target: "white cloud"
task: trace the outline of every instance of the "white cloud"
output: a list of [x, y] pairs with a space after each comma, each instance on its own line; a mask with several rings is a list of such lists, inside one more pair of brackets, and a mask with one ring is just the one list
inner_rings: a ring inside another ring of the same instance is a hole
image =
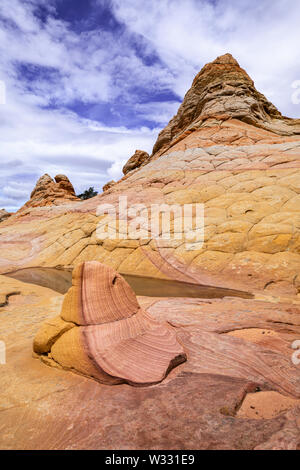
[[110, 176], [113, 180], [118, 180], [122, 174], [122, 169], [125, 164], [127, 160], [126, 160], [122, 159], [124, 160], [119, 160], [114, 162], [107, 171]]
[[153, 120], [157, 123], [159, 123], [163, 125], [171, 119], [177, 112], [180, 102], [176, 101], [172, 101], [170, 102], [166, 101], [160, 102], [150, 102], [152, 101], [142, 104], [136, 104], [135, 108], [141, 117], [147, 120]]
[[20, 199], [22, 200], [28, 196], [28, 187], [26, 188], [27, 185], [20, 183], [11, 181], [9, 185], [5, 185], [2, 190], [3, 194], [13, 199], [19, 200]]
[[[121, 67], [122, 73], [129, 75], [124, 87], [124, 96], [134, 80], [133, 69], [137, 69], [141, 81], [146, 74], [140, 69], [145, 67], [120, 39], [115, 41], [111, 33], [98, 30], [80, 34], [75, 34], [67, 23], [50, 17], [44, 25], [34, 14], [35, 1], [25, 3], [15, 0], [2, 0], [0, 7], [0, 15], [5, 17], [0, 34], [0, 79], [4, 80], [6, 87], [6, 104], [1, 106], [0, 124], [1, 134], [0, 160], [1, 164], [0, 187], [1, 192], [0, 205], [6, 205], [8, 210], [15, 210], [27, 200], [37, 178], [42, 174], [48, 172], [53, 176], [59, 173], [66, 173], [70, 178], [78, 194], [92, 184], [98, 192], [111, 176], [117, 179], [122, 175], [122, 167], [138, 146], [150, 152], [159, 129], [152, 130], [138, 125], [132, 129], [125, 126], [109, 126], [104, 122], [83, 118], [76, 113], [68, 110], [66, 106], [76, 101], [87, 103], [112, 102], [123, 92], [122, 81], [118, 82], [115, 67]], [[25, 65], [31, 67], [32, 81], [26, 76], [27, 70], [20, 76], [18, 65]], [[28, 188], [22, 190], [14, 185], [19, 180], [28, 182]], [[148, 76], [149, 81], [157, 79], [154, 69]], [[52, 109], [47, 106], [54, 101], [57, 109]], [[159, 77], [163, 76], [163, 72], [158, 67], [157, 72]], [[131, 101], [129, 94], [124, 100]]]

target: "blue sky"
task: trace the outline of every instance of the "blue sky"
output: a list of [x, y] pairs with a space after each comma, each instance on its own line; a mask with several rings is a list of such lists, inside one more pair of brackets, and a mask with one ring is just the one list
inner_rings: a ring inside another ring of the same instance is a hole
[[286, 115], [300, 118], [300, 105], [292, 104], [293, 82], [300, 79], [300, 31], [299, 27], [300, 3], [291, 0], [65, 0], [0, 0], [0, 79], [6, 84], [6, 104], [0, 105], [0, 207], [15, 211], [26, 201], [38, 177], [47, 172], [52, 176], [61, 173], [67, 174], [78, 192], [92, 185], [99, 191], [108, 180], [120, 178], [122, 166], [137, 148], [150, 152], [159, 132], [176, 112], [195, 75], [204, 64], [227, 52], [232, 53], [255, 81], [256, 86]]

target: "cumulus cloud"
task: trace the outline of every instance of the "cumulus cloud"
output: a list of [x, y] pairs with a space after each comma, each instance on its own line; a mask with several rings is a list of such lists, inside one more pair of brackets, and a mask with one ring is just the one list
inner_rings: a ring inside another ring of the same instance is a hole
[[[257, 87], [286, 115], [299, 117], [300, 109], [292, 100], [294, 82], [299, 79], [299, 47], [300, 31], [298, 25], [300, 4], [291, 0], [281, 0], [253, 2], [249, 0], [143, 0], [90, 0], [91, 7], [84, 19], [79, 11], [76, 16], [76, 5], [71, 5], [74, 21], [60, 12], [61, 0], [0, 0], [0, 79], [6, 84], [6, 104], [0, 104], [1, 144], [0, 149], [0, 205], [14, 211], [26, 201], [38, 177], [47, 172], [52, 175], [66, 172], [78, 193], [93, 185], [98, 191], [110, 179], [118, 179], [122, 174], [122, 166], [138, 147], [150, 152], [158, 133], [176, 112], [180, 102], [190, 86], [195, 75], [205, 63], [226, 52], [231, 52], [254, 79]], [[108, 18], [104, 23], [100, 13], [105, 11]]]

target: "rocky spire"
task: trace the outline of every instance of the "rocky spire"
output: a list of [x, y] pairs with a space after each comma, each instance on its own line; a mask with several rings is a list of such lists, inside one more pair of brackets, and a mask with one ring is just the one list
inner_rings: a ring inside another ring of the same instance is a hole
[[79, 200], [76, 196], [73, 186], [66, 175], [59, 175], [55, 176], [54, 180], [47, 174], [45, 174], [39, 178], [33, 191], [31, 192], [30, 199], [20, 210], [23, 210], [24, 208], [44, 206], [53, 205], [57, 205], [68, 202], [73, 201]]
[[160, 133], [153, 149], [153, 155], [165, 151], [180, 134], [188, 130], [192, 131], [202, 126], [207, 119], [212, 118], [222, 121], [229, 119], [238, 119], [245, 122], [274, 132], [281, 135], [287, 135], [300, 134], [300, 121], [283, 117], [274, 105], [267, 100], [265, 96], [257, 91], [252, 80], [246, 72], [230, 54], [225, 54], [204, 66], [194, 79], [191, 87], [186, 94], [182, 103], [177, 113]]

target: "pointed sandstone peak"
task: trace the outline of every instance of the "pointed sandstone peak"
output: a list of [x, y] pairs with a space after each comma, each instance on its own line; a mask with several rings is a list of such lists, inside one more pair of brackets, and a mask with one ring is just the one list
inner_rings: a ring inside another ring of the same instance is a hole
[[237, 61], [230, 53], [227, 53], [223, 55], [216, 58], [212, 63], [215, 64], [230, 64], [239, 67], [239, 63]]
[[300, 133], [299, 121], [284, 118], [274, 105], [267, 100], [265, 96], [257, 91], [253, 81], [233, 56], [229, 53], [216, 58], [213, 62], [206, 64], [194, 79], [191, 87], [186, 94], [182, 103], [177, 113], [160, 133], [154, 146], [152, 155], [162, 153], [169, 148], [175, 140], [179, 138], [182, 133], [200, 128], [207, 120], [212, 119], [222, 122], [229, 119], [238, 119], [246, 123], [269, 130], [280, 135], [291, 135]]
[[44, 360], [47, 353], [47, 363], [54, 361], [65, 369], [70, 369], [108, 384], [127, 382], [133, 385], [151, 384], [162, 381], [170, 370], [187, 359], [182, 347], [177, 340], [175, 329], [165, 322], [158, 322], [139, 306], [134, 292], [124, 279], [114, 269], [93, 260], [78, 265], [73, 272], [72, 286], [65, 297], [60, 317], [46, 322], [41, 328], [34, 341], [34, 351]]
[[51, 178], [49, 174], [46, 173], [39, 178], [32, 192], [31, 193], [30, 198], [32, 198], [39, 192], [44, 192], [49, 186], [50, 185], [54, 183], [53, 179]]
[[37, 207], [52, 205], [57, 205], [71, 201], [77, 201], [78, 199], [75, 194], [73, 186], [66, 175], [57, 175], [54, 180], [50, 175], [46, 173], [38, 179], [35, 187], [31, 193], [30, 200], [19, 210], [21, 211], [26, 208]]

